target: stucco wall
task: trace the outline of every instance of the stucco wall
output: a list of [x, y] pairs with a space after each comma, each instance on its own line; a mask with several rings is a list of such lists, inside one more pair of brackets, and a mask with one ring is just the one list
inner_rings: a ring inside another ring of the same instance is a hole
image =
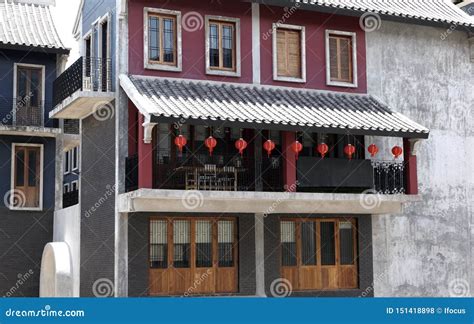
[[472, 213], [474, 206], [474, 174], [472, 164], [474, 155], [470, 149], [474, 144], [473, 102], [474, 64], [469, 62], [469, 45], [466, 33], [457, 30], [443, 39], [444, 29], [395, 23], [383, 21], [379, 30], [367, 34], [367, 58], [368, 92], [378, 97], [394, 109], [431, 129], [430, 138], [423, 143], [418, 153], [418, 172], [422, 202], [406, 206], [402, 215], [373, 216], [374, 274], [376, 296], [448, 296], [453, 293], [453, 286], [470, 288], [471, 294], [474, 289], [472, 241], [474, 237]]

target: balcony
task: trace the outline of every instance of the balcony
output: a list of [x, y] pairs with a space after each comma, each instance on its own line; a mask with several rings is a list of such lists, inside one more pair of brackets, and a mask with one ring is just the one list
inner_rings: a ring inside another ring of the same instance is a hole
[[80, 191], [77, 190], [73, 191], [67, 192], [63, 194], [63, 209], [68, 208], [72, 206], [77, 205], [79, 201], [79, 192]]
[[50, 118], [69, 119], [82, 119], [93, 113], [105, 105], [109, 104], [115, 97], [113, 90], [112, 77], [112, 64], [111, 59], [85, 57], [81, 57], [74, 63], [55, 80], [53, 86], [53, 104], [55, 108], [50, 114]]
[[0, 112], [5, 112], [1, 115], [0, 124], [21, 127], [44, 127], [44, 115], [45, 107], [50, 107], [51, 103], [37, 100], [33, 98], [25, 98], [23, 99], [16, 98], [4, 99], [6, 98], [0, 99]]

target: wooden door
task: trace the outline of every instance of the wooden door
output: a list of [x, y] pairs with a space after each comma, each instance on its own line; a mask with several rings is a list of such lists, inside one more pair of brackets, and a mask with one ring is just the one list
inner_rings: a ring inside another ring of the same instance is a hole
[[13, 207], [22, 208], [36, 208], [40, 206], [40, 167], [41, 151], [40, 147], [28, 146], [16, 146], [15, 149], [14, 174], [14, 190], [18, 193], [13, 201]]
[[149, 289], [150, 295], [206, 295], [220, 293], [232, 293], [237, 291], [237, 256], [236, 223], [235, 219], [189, 218], [159, 218], [150, 220], [150, 256]]

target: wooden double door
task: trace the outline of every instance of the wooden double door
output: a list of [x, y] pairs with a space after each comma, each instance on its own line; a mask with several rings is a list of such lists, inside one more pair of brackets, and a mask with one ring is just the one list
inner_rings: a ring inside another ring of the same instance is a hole
[[182, 218], [171, 217], [167, 218], [151, 218], [150, 224], [149, 269], [149, 295], [182, 295], [186, 296], [234, 293], [238, 291], [237, 228], [237, 222], [235, 218], [196, 218], [192, 217]]
[[311, 218], [297, 219], [282, 219], [280, 223], [281, 249], [281, 276], [291, 282], [293, 291], [352, 289], [358, 288], [357, 241], [357, 224], [355, 219], [342, 218], [338, 219], [315, 219]]

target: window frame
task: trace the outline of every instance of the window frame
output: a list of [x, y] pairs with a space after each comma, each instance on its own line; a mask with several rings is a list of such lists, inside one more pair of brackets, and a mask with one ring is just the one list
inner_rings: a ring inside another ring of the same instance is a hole
[[72, 164], [71, 160], [72, 154], [72, 150], [67, 150], [69, 151], [64, 152], [64, 175], [67, 175], [71, 173], [71, 168]]
[[70, 158], [71, 164], [70, 170], [73, 172], [79, 170], [79, 147], [75, 146], [71, 151], [70, 150], [71, 154]]
[[[45, 115], [44, 108], [46, 85], [46, 69], [45, 65], [35, 64], [19, 63], [15, 62], [13, 72], [14, 73], [13, 78], [13, 98], [17, 99], [18, 83], [18, 68], [24, 67], [22, 68], [39, 69], [41, 72], [41, 101], [40, 105], [41, 113], [41, 125], [44, 125], [45, 121], [44, 120]], [[12, 104], [12, 115], [14, 124], [16, 124], [16, 120], [17, 104], [15, 99]]]
[[[15, 192], [16, 164], [15, 166], [16, 156], [16, 147], [35, 147], [40, 149], [39, 174], [40, 179], [39, 180], [39, 207], [15, 207], [11, 205], [11, 201], [9, 202], [8, 207], [10, 210], [23, 211], [43, 211], [43, 193], [44, 171], [44, 144], [20, 143], [12, 143], [11, 150], [11, 175], [10, 192], [13, 193]], [[24, 180], [27, 181], [27, 179]]]
[[[72, 180], [70, 187], [70, 191], [78, 191], [79, 189], [79, 182], [78, 180], [74, 180], [73, 182]], [[74, 185], [76, 186], [76, 190], [73, 190]]]
[[[357, 36], [355, 32], [351, 32], [336, 30], [325, 30], [325, 43], [326, 65], [326, 84], [329, 86], [356, 88], [358, 87], [357, 54]], [[331, 60], [330, 51], [330, 35], [339, 36], [351, 37], [352, 47], [352, 75], [353, 79], [352, 82], [334, 81], [331, 80], [331, 73], [330, 58]]]
[[[306, 83], [306, 37], [305, 26], [297, 25], [282, 24], [278, 23], [273, 23], [272, 30], [272, 45], [273, 67], [273, 80], [276, 81], [292, 82], [297, 83]], [[300, 32], [301, 63], [301, 78], [294, 77], [280, 76], [278, 74], [278, 58], [277, 56], [278, 50], [277, 33], [278, 29], [284, 29], [298, 31]]]
[[68, 183], [64, 183], [63, 186], [63, 194], [71, 192], [70, 191], [70, 184]]
[[[167, 71], [180, 72], [182, 71], [182, 29], [181, 22], [182, 16], [181, 11], [162, 9], [149, 7], [145, 7], [144, 10], [144, 69]], [[175, 42], [176, 50], [175, 48], [176, 56], [174, 64], [166, 63], [162, 63], [155, 61], [150, 60], [149, 53], [149, 41], [150, 37], [149, 28], [149, 19], [150, 15], [155, 16], [163, 17], [170, 16], [175, 19], [176, 27], [176, 37]]]
[[[205, 15], [205, 54], [206, 70], [206, 74], [211, 75], [238, 77], [242, 76], [241, 75], [241, 34], [240, 19], [238, 18], [219, 16]], [[233, 58], [235, 66], [234, 69], [230, 69], [221, 67], [210, 67], [210, 24], [210, 23], [214, 22], [220, 24], [233, 24], [235, 29], [234, 34], [234, 56]]]

